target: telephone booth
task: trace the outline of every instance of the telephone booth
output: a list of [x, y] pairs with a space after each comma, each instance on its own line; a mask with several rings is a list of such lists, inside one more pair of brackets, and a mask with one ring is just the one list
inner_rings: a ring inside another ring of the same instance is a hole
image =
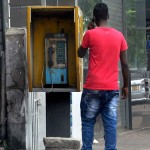
[[30, 91], [41, 92], [48, 92], [52, 91], [57, 92], [70, 92], [81, 91], [83, 86], [82, 59], [78, 58], [77, 53], [78, 48], [80, 44], [82, 37], [82, 28], [83, 24], [82, 13], [79, 7], [75, 6], [29, 6], [27, 10], [27, 36], [28, 34], [27, 43], [28, 67], [29, 89]]

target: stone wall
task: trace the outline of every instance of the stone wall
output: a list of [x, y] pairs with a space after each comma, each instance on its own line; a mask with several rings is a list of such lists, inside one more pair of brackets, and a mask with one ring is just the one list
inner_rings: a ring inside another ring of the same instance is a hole
[[8, 145], [8, 149], [11, 150], [24, 150], [26, 146], [26, 132], [25, 127], [26, 123], [25, 112], [25, 100], [27, 100], [26, 83], [27, 80], [25, 79], [26, 69], [26, 46], [25, 42], [26, 30], [22, 29], [17, 29], [13, 28], [8, 30], [6, 33], [6, 90], [7, 110], [7, 118], [8, 116], [7, 123], [7, 129]]

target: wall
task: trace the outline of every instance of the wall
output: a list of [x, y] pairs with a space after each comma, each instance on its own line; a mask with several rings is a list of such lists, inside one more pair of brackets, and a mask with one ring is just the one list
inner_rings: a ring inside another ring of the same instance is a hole
[[29, 97], [27, 102], [26, 100], [27, 112], [27, 119], [26, 130], [26, 145], [27, 145], [26, 149], [29, 150], [44, 150], [43, 138], [46, 137], [46, 93], [42, 92], [29, 92]]
[[25, 105], [25, 101], [26, 101], [28, 97], [26, 87], [27, 83], [25, 82], [27, 81], [25, 77], [26, 73], [26, 45], [25, 41], [26, 35], [26, 30], [22, 29], [15, 29], [11, 28], [13, 29], [8, 29], [6, 33], [6, 84], [6, 91], [7, 111], [7, 125], [8, 149], [11, 150], [18, 150], [20, 149], [25, 150], [26, 148], [26, 132], [25, 127], [26, 123], [25, 110], [26, 112]]
[[72, 6], [77, 5], [77, 0], [68, 0], [70, 1], [66, 0], [46, 0], [46, 5], [57, 6], [55, 5], [64, 6]]
[[[41, 5], [46, 6], [44, 5], [50, 6], [48, 5], [52, 6], [56, 6], [57, 4], [61, 6], [61, 5], [64, 6], [72, 6], [77, 5], [77, 0], [67, 0], [67, 1], [65, 0], [10, 0], [10, 15], [11, 23], [11, 27], [23, 27], [27, 25], [26, 22], [26, 10], [27, 6]], [[58, 1], [58, 3], [56, 2]]]
[[26, 56], [26, 30], [24, 29], [12, 28], [7, 30], [6, 35], [6, 90], [7, 112], [7, 134], [8, 150], [44, 150], [43, 138], [46, 137], [46, 93], [37, 92], [31, 93], [33, 92], [28, 92], [28, 86]]
[[10, 0], [10, 15], [11, 23], [11, 27], [21, 27], [26, 26], [26, 12], [27, 6], [38, 5], [45, 5], [45, 2], [42, 0]]
[[71, 95], [72, 104], [71, 105], [71, 119], [73, 119], [69, 121], [71, 121], [71, 136], [72, 138], [76, 138], [80, 140], [82, 139], [81, 126], [81, 121], [80, 108], [80, 104], [82, 92], [72, 92]]

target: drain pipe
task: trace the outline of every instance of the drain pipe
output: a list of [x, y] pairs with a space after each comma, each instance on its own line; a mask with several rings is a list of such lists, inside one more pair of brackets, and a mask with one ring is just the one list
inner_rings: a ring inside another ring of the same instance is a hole
[[6, 24], [5, 20], [6, 22], [5, 17], [6, 19], [5, 10], [7, 7], [6, 2], [7, 1], [3, 0], [1, 2], [1, 8], [2, 12], [1, 10], [2, 18], [2, 50], [0, 52], [0, 58], [1, 62], [0, 63], [1, 67], [0, 65], [1, 71], [0, 69], [1, 74], [1, 78], [0, 81], [1, 87], [0, 92], [1, 90], [0, 97], [0, 135], [1, 141], [5, 141], [6, 139], [6, 124], [7, 120], [6, 109], [6, 75], [5, 58], [5, 33], [6, 27], [5, 22]]

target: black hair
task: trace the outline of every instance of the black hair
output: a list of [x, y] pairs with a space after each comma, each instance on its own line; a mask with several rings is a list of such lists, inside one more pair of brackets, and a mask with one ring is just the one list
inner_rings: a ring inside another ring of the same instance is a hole
[[109, 18], [108, 7], [105, 3], [99, 3], [94, 6], [93, 15], [96, 22], [97, 25], [98, 23], [99, 22], [103, 20], [107, 20]]

